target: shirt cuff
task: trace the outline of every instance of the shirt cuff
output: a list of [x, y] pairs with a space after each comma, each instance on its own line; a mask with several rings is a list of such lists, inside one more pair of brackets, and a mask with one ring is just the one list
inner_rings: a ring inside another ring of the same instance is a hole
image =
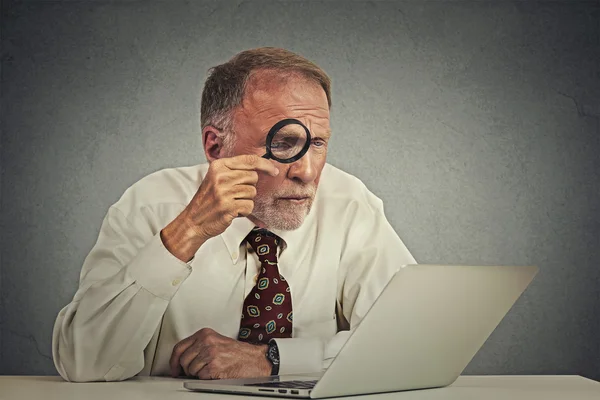
[[322, 372], [322, 368], [324, 348], [323, 342], [318, 338], [277, 338], [273, 339], [277, 344], [280, 360], [279, 371], [279, 375], [283, 375]]
[[175, 294], [182, 283], [189, 276], [192, 267], [171, 254], [165, 247], [158, 232], [148, 243], [131, 262], [127, 268], [128, 274], [139, 284], [145, 289], [156, 296], [169, 301]]

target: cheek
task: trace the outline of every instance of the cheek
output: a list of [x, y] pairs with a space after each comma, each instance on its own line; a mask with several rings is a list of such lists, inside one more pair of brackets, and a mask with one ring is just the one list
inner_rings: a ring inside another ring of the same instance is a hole
[[323, 158], [318, 160], [315, 164], [315, 168], [317, 171], [317, 175], [315, 179], [315, 184], [319, 184], [321, 174], [324, 167], [326, 163], [326, 160], [324, 156]]

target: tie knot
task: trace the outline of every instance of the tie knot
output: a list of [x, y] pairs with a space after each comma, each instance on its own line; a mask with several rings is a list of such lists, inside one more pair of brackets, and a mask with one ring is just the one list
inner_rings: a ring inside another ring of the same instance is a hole
[[261, 263], [266, 261], [277, 262], [277, 247], [280, 241], [279, 237], [273, 233], [263, 228], [255, 228], [250, 232], [246, 238], [247, 241], [257, 254]]

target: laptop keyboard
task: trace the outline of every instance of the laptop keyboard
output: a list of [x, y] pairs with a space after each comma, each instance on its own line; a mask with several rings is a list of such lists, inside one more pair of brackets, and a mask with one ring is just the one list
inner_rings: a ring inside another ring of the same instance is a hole
[[246, 384], [243, 386], [256, 386], [260, 387], [281, 388], [306, 389], [312, 389], [316, 384], [319, 380], [312, 380], [308, 381], [302, 380], [292, 380], [290, 381], [283, 381], [279, 382], [275, 381], [273, 382], [267, 382], [250, 384]]

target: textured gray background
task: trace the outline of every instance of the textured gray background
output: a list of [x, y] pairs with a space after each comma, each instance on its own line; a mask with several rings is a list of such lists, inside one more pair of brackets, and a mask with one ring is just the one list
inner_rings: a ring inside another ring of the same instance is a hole
[[10, 3], [4, 0], [2, 17], [1, 256], [1, 374], [56, 374], [51, 359], [51, 331], [56, 314], [74, 295], [82, 262], [95, 241], [104, 214], [130, 184], [158, 169], [204, 162], [198, 125], [199, 93], [208, 68], [247, 48], [269, 45], [287, 47], [319, 63], [333, 78], [333, 134], [329, 162], [361, 178], [384, 201], [389, 219], [420, 263], [536, 264], [541, 273], [464, 372], [470, 374], [580, 374], [600, 380], [600, 133], [599, 2], [325, 2], [158, 2], [112, 1], [64, 2], [34, 1]]

